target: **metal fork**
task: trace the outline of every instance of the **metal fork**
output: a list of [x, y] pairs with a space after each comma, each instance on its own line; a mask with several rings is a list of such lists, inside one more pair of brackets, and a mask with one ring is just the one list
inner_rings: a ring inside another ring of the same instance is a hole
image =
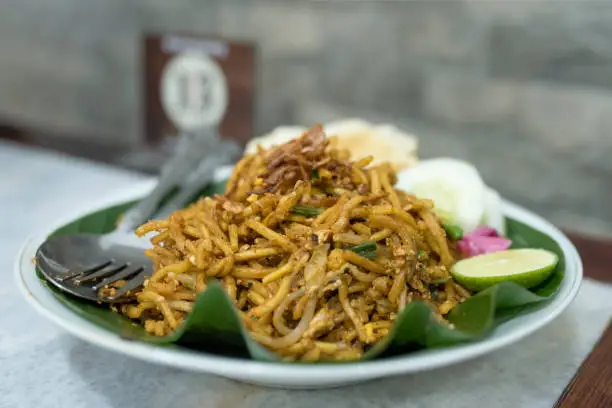
[[[84, 299], [106, 303], [117, 303], [129, 300], [129, 294], [141, 286], [152, 273], [152, 262], [143, 254], [148, 245], [147, 239], [139, 239], [133, 232], [136, 227], [146, 221], [157, 208], [161, 200], [177, 186], [179, 191], [158, 213], [166, 217], [169, 213], [183, 206], [196, 193], [212, 180], [216, 168], [231, 161], [239, 152], [238, 146], [232, 142], [219, 139], [215, 132], [209, 131], [205, 134], [191, 135], [182, 135], [172, 158], [162, 169], [159, 183], [151, 193], [126, 213], [115, 231], [105, 235], [85, 234], [52, 236], [39, 247], [36, 258], [37, 266], [47, 281], [63, 291]], [[124, 284], [114, 289], [107, 295], [101, 290], [122, 280]]]

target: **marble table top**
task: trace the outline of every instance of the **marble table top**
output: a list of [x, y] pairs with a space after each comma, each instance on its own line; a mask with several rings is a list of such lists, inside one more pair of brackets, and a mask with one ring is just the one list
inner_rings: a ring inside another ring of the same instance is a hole
[[421, 374], [391, 378], [342, 388], [320, 391], [292, 391], [268, 389], [239, 383], [210, 375], [185, 372], [155, 365], [100, 349], [72, 337], [41, 317], [22, 300], [13, 282], [13, 262], [23, 240], [46, 222], [66, 213], [67, 209], [93, 204], [99, 195], [145, 180], [145, 176], [77, 159], [0, 142], [0, 283], [0, 407], [78, 408], [83, 407], [107, 408], [224, 407], [307, 407], [319, 405], [334, 407], [472, 407], [478, 405], [489, 407], [551, 407], [603, 331], [612, 314], [612, 286], [586, 279], [575, 302], [553, 323], [524, 340], [488, 356], [447, 368]]

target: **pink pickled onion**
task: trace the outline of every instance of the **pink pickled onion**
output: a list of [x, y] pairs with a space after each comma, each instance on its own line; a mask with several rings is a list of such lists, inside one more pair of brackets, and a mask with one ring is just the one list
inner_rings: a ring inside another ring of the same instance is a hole
[[499, 235], [497, 231], [493, 228], [488, 226], [481, 226], [476, 228], [473, 232], [467, 235], [470, 236], [477, 236], [486, 237], [484, 236], [493, 237], [499, 237]]
[[472, 232], [463, 236], [463, 238], [457, 242], [457, 248], [464, 254], [470, 257], [483, 254], [501, 251], [508, 249], [512, 242], [508, 239], [500, 236], [495, 229], [485, 226], [481, 226]]

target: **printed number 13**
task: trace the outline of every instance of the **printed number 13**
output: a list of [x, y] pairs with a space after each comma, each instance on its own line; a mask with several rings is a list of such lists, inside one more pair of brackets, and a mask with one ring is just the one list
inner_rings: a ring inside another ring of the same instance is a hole
[[179, 109], [183, 110], [206, 111], [210, 106], [212, 102], [212, 92], [211, 79], [205, 72], [189, 71], [183, 71], [177, 79], [177, 100]]

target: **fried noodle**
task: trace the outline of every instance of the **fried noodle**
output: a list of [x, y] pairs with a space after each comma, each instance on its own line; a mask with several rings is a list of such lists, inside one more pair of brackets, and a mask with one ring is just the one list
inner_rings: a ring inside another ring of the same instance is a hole
[[393, 188], [397, 176], [389, 164], [370, 166], [371, 157], [350, 161], [347, 153], [336, 149], [332, 138], [327, 138], [319, 125], [291, 142], [244, 157], [236, 166], [222, 196], [206, 197], [163, 220], [151, 221], [136, 230], [140, 236], [153, 232], [153, 248], [146, 252], [154, 264], [154, 274], [135, 295], [136, 302], [121, 307], [121, 312], [138, 321], [153, 335], [167, 335], [181, 325], [193, 307], [197, 294], [205, 290], [209, 281], [217, 278], [226, 290], [251, 336], [286, 359], [307, 361], [359, 359], [374, 344], [389, 334], [394, 320], [408, 303], [418, 300], [428, 303], [440, 319], [471, 294], [452, 279], [448, 271], [455, 261], [456, 251], [432, 209], [432, 203]]

